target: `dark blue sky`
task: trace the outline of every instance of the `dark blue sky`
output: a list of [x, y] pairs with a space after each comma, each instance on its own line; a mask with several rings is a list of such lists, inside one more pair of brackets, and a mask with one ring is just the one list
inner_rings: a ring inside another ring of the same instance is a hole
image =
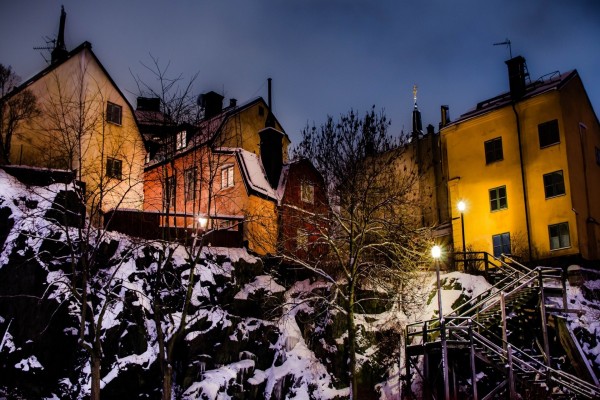
[[[509, 58], [508, 48], [493, 43], [511, 39], [513, 55], [525, 56], [532, 80], [554, 71], [578, 69], [596, 112], [600, 113], [600, 1], [500, 0], [361, 1], [357, 0], [112, 0], [94, 1], [66, 0], [12, 1], [2, 0], [0, 7], [0, 64], [11, 65], [25, 80], [46, 66], [44, 60], [34, 46], [44, 46], [44, 37], [55, 37], [59, 23], [60, 5], [64, 3], [67, 14], [66, 43], [69, 50], [86, 40], [92, 43], [94, 51], [125, 94], [137, 91], [130, 72], [144, 72], [140, 62], [150, 62], [150, 53], [165, 63], [170, 62], [170, 72], [188, 77], [198, 71], [197, 93], [213, 90], [238, 99], [240, 103], [260, 95], [267, 98], [266, 79], [272, 76], [274, 112], [295, 143], [307, 122], [323, 122], [328, 114], [336, 116], [352, 108], [364, 111], [374, 104], [392, 118], [392, 133], [410, 129], [413, 85], [418, 84], [418, 101], [424, 124], [439, 124], [439, 105], [448, 103], [453, 120], [478, 102], [508, 90], [508, 80], [504, 61]], [[134, 104], [135, 93], [128, 97]]]

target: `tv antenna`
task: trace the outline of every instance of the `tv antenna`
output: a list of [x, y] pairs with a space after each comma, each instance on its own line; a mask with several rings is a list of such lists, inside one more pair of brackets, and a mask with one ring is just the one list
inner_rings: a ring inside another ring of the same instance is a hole
[[504, 42], [493, 43], [494, 46], [506, 45], [508, 47], [509, 51], [510, 59], [514, 58], [512, 57], [512, 53], [511, 42], [507, 37]]
[[[55, 39], [48, 37], [44, 37], [44, 41], [46, 42], [46, 46], [41, 46], [33, 47], [34, 50], [44, 50], [50, 52], [55, 49], [56, 43], [56, 39]], [[44, 53], [40, 52], [40, 54], [44, 59], [49, 64], [49, 60], [44, 55]]]

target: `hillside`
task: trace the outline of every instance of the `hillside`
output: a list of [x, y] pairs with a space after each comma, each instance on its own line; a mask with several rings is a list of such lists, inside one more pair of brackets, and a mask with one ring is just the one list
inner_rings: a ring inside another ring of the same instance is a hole
[[[92, 370], [88, 346], [101, 349], [101, 397], [113, 399], [160, 398], [162, 378], [159, 355], [161, 333], [168, 340], [175, 337], [172, 353], [173, 398], [198, 399], [347, 399], [344, 316], [324, 300], [331, 294], [328, 286], [315, 278], [260, 259], [243, 250], [206, 247], [196, 254], [174, 243], [144, 241], [109, 232], [94, 230], [71, 214], [67, 219], [60, 211], [74, 189], [70, 185], [26, 186], [0, 169], [0, 398], [21, 399], [80, 399], [89, 396]], [[373, 302], [358, 317], [361, 399], [400, 399], [404, 325], [433, 316], [437, 313], [433, 276], [428, 275], [415, 291], [417, 300], [400, 312], [400, 307]], [[569, 316], [569, 324], [598, 375], [600, 368], [600, 279], [594, 271], [571, 267], [572, 284], [568, 286], [569, 307], [583, 311]], [[443, 307], [455, 306], [490, 287], [482, 277], [453, 272], [443, 275]], [[88, 253], [94, 257], [89, 276], [80, 274]], [[82, 326], [82, 295], [86, 287], [88, 312]], [[188, 292], [190, 301], [187, 307], [184, 301]]]

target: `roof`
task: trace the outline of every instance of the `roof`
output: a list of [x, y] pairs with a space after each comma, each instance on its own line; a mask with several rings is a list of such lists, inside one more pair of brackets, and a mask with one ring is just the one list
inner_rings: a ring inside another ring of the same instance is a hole
[[258, 194], [273, 200], [279, 201], [278, 193], [270, 186], [260, 158], [256, 154], [240, 148], [236, 148], [235, 151], [236, 156], [240, 170], [248, 189]]
[[134, 117], [135, 119], [135, 111], [123, 93], [114, 81], [106, 69], [97, 57], [92, 50], [92, 43], [85, 41], [69, 52], [64, 59], [51, 64], [47, 67], [32, 77], [28, 79], [5, 96], [7, 97], [11, 97], [24, 90], [30, 85], [53, 71], [78, 54], [86, 49], [87, 49], [104, 74], [105, 74], [111, 84], [123, 99]]
[[[574, 77], [579, 75], [575, 69], [562, 74], [557, 71], [542, 77], [536, 81], [528, 84], [525, 89], [525, 94], [517, 101], [522, 101], [542, 94], [554, 90], [558, 90]], [[513, 99], [509, 91], [495, 97], [479, 102], [475, 108], [461, 115], [456, 121], [451, 122], [446, 126], [450, 126], [464, 121], [490, 112], [494, 110], [502, 108], [513, 103]]]

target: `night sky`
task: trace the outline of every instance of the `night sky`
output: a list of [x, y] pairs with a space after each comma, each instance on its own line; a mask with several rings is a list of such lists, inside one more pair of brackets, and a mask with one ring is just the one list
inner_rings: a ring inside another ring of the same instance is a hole
[[438, 125], [440, 104], [450, 105], [450, 118], [455, 119], [480, 101], [509, 90], [505, 61], [509, 56], [508, 47], [492, 45], [508, 38], [512, 43], [512, 54], [525, 56], [532, 81], [552, 71], [578, 69], [597, 115], [600, 111], [600, 1], [501, 0], [483, 1], [456, 0], [452, 1], [264, 0], [152, 0], [54, 1], [0, 0], [0, 63], [11, 66], [25, 80], [47, 66], [40, 51], [32, 48], [45, 45], [45, 37], [55, 38], [58, 30], [61, 3], [66, 7], [67, 19], [65, 39], [68, 51], [86, 40], [91, 42], [95, 53], [134, 106], [137, 90], [130, 72], [144, 73], [140, 62], [150, 63], [150, 53], [164, 65], [169, 61], [171, 74], [189, 77], [198, 71], [196, 92], [216, 91], [241, 103], [258, 96], [267, 97], [267, 77], [273, 78], [273, 110], [295, 143], [307, 122], [322, 123], [328, 114], [336, 117], [352, 108], [363, 112], [373, 105], [384, 110], [392, 122], [392, 134], [410, 130], [413, 85], [418, 84], [418, 102], [425, 124]]

